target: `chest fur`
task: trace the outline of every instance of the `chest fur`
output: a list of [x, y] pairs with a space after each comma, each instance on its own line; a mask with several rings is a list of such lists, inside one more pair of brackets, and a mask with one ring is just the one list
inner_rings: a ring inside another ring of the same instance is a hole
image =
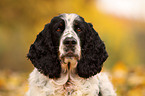
[[[41, 74], [39, 74], [31, 73], [34, 74], [30, 76], [29, 81], [31, 86], [30, 87], [30, 91], [28, 92], [29, 96], [34, 96], [34, 95], [36, 96], [95, 96], [99, 93], [99, 89], [98, 84], [99, 86], [99, 82], [97, 78], [98, 77], [93, 77], [88, 79], [72, 80], [69, 79], [65, 84], [61, 85], [56, 84], [53, 80], [54, 79], [50, 79], [46, 77]], [[29, 95], [32, 94], [33, 94], [33, 95]]]

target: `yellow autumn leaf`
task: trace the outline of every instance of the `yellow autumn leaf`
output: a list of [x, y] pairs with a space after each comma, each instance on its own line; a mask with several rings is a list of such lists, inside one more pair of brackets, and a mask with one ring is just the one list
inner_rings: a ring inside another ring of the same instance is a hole
[[145, 88], [142, 89], [142, 87], [137, 87], [135, 88], [134, 88], [128, 91], [127, 95], [125, 96], [145, 96]]
[[112, 75], [113, 79], [113, 82], [116, 84], [121, 84], [125, 83], [128, 72], [128, 70], [124, 63], [120, 62], [117, 62], [113, 68], [112, 71], [113, 75], [112, 73], [113, 77]]

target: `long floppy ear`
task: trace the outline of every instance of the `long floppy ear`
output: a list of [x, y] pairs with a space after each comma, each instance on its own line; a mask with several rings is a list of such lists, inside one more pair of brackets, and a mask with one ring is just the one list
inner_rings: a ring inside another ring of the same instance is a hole
[[61, 67], [60, 62], [58, 58], [57, 47], [53, 46], [54, 45], [52, 41], [52, 39], [51, 32], [49, 26], [50, 28], [50, 24], [47, 24], [43, 30], [38, 34], [36, 39], [35, 41], [31, 46], [29, 52], [27, 56], [31, 61], [34, 66], [35, 67], [42, 73], [47, 76], [49, 76], [49, 78], [56, 78], [60, 77]]
[[93, 28], [92, 24], [88, 23], [87, 25], [86, 23], [85, 41], [83, 45], [81, 45], [82, 49], [81, 59], [78, 62], [77, 68], [77, 72], [79, 76], [84, 78], [88, 78], [95, 75], [100, 72], [102, 68], [103, 62], [107, 59], [108, 55], [105, 49], [105, 46], [103, 42], [100, 38], [98, 34]]

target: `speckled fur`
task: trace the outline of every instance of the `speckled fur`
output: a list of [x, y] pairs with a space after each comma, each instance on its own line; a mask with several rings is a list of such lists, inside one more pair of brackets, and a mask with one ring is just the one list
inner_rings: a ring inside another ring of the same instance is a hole
[[47, 77], [42, 74], [36, 69], [35, 68], [31, 74], [30, 73], [29, 83], [30, 87], [28, 92], [27, 92], [26, 96], [99, 96], [96, 94], [99, 94], [99, 90], [101, 92], [102, 96], [116, 96], [115, 92], [112, 85], [107, 76], [106, 73], [100, 73], [90, 78], [86, 79], [81, 78], [77, 77], [76, 77], [75, 81], [71, 81], [72, 84], [68, 87], [71, 89], [67, 89], [63, 86], [65, 85], [57, 85], [54, 80]]

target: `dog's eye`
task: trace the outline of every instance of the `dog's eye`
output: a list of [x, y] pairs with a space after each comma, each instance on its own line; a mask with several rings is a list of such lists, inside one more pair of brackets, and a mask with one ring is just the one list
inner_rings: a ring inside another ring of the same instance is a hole
[[74, 25], [74, 28], [76, 32], [81, 32], [82, 30], [78, 24], [77, 21]]
[[61, 32], [63, 29], [63, 24], [61, 22], [56, 30], [57, 32]]
[[55, 31], [60, 32], [61, 30], [61, 28], [57, 28], [57, 30]]
[[81, 28], [78, 27], [76, 30], [77, 32], [81, 32], [82, 31]]

